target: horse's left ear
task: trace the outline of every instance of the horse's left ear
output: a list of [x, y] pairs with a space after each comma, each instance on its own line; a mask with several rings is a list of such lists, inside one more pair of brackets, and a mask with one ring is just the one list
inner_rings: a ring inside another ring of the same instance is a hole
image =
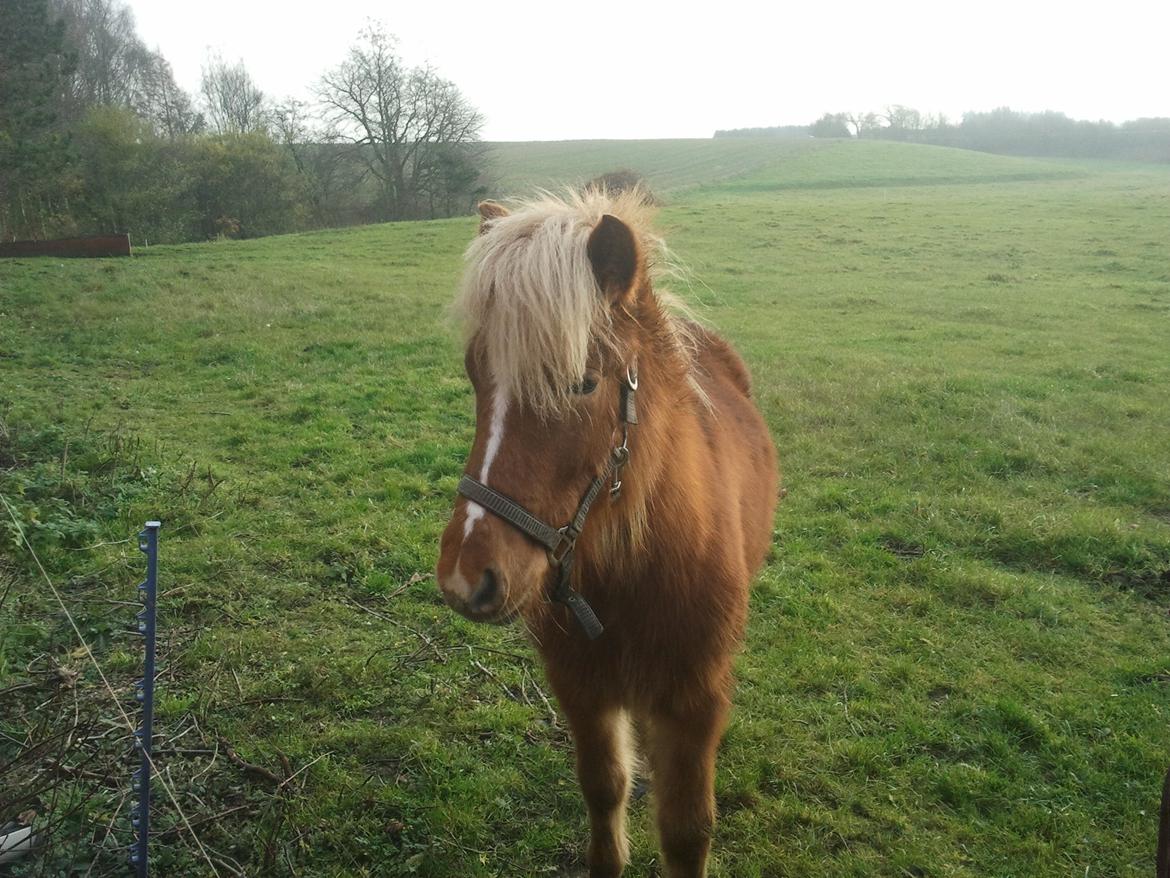
[[508, 209], [502, 205], [494, 201], [486, 200], [478, 203], [477, 209], [481, 219], [479, 229], [479, 235], [485, 234], [490, 224], [493, 220], [510, 215]]
[[606, 214], [600, 220], [591, 233], [587, 245], [587, 254], [599, 285], [604, 294], [616, 303], [626, 297], [632, 286], [638, 266], [638, 253], [637, 244], [632, 231], [624, 222], [614, 216]]

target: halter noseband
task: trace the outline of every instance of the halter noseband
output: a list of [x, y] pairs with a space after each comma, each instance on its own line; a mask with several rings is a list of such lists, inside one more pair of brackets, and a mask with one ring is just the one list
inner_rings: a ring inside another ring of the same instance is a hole
[[636, 367], [628, 365], [622, 386], [619, 419], [622, 430], [622, 442], [612, 450], [604, 471], [593, 479], [583, 496], [571, 521], [563, 527], [557, 528], [547, 524], [510, 498], [465, 474], [458, 483], [457, 492], [466, 498], [479, 504], [546, 547], [550, 563], [558, 569], [557, 580], [552, 592], [552, 599], [568, 607], [591, 641], [600, 636], [604, 629], [588, 602], [569, 583], [576, 545], [591, 506], [607, 480], [611, 480], [610, 498], [617, 500], [622, 488], [621, 472], [629, 460], [628, 435], [629, 426], [637, 424], [635, 393], [638, 387]]

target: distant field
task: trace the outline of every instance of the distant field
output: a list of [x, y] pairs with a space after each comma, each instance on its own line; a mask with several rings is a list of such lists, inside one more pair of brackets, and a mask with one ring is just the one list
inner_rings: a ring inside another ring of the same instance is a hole
[[538, 187], [551, 188], [583, 182], [606, 172], [629, 168], [645, 176], [656, 191], [666, 192], [747, 174], [779, 161], [816, 149], [823, 144], [810, 140], [791, 140], [774, 138], [728, 139], [527, 142], [491, 144], [492, 164], [498, 178], [494, 188], [498, 195], [523, 195]]
[[[509, 191], [632, 165], [668, 195], [659, 226], [691, 275], [676, 285], [746, 356], [787, 477], [772, 556], [755, 587], [734, 715], [720, 759], [714, 878], [793, 876], [1150, 876], [1158, 794], [1170, 747], [1170, 169], [1043, 162], [896, 144], [731, 141], [510, 146]], [[142, 564], [127, 538], [149, 516], [163, 518], [162, 743], [174, 745], [162, 760], [204, 844], [251, 875], [486, 876], [573, 875], [587, 835], [566, 732], [543, 701], [539, 666], [518, 631], [471, 626], [444, 608], [428, 576], [472, 434], [472, 401], [456, 337], [443, 320], [475, 222], [471, 218], [145, 250], [131, 260], [0, 261], [0, 485], [115, 685], [125, 693], [135, 669], [125, 606]], [[11, 687], [0, 715], [0, 767], [37, 717], [109, 714], [93, 674], [6, 518], [0, 516], [0, 692]], [[122, 785], [100, 781], [125, 752], [110, 734], [61, 789], [59, 802], [83, 802], [47, 875], [99, 856], [98, 875], [119, 868]], [[166, 796], [158, 796], [158, 875], [208, 875]], [[648, 800], [632, 809], [633, 878], [657, 875]], [[246, 761], [293, 780], [281, 789], [223, 756], [221, 737]]]
[[922, 145], [911, 145], [882, 141], [851, 142], [827, 140], [771, 138], [731, 138], [702, 140], [578, 141], [491, 144], [491, 159], [496, 179], [493, 190], [497, 196], [526, 195], [537, 187], [551, 188], [584, 182], [606, 172], [629, 168], [643, 175], [656, 193], [669, 195], [700, 186], [759, 189], [818, 188], [926, 183], [1025, 180], [1076, 174], [1065, 164]]

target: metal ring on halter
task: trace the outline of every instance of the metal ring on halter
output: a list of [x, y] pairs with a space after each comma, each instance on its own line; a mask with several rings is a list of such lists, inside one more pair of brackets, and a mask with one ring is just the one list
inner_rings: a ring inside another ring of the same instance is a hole
[[626, 378], [627, 384], [631, 390], [638, 390], [638, 379], [636, 367], [631, 364], [626, 366]]

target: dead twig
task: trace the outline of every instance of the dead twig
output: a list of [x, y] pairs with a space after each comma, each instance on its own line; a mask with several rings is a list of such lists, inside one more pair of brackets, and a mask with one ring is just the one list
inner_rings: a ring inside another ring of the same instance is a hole
[[[245, 803], [227, 809], [218, 813], [202, 817], [191, 821], [190, 826], [193, 828], [217, 821], [239, 811], [249, 808], [249, 804]], [[180, 824], [175, 824], [159, 833], [156, 838], [160, 840], [181, 835], [188, 829]]]
[[494, 654], [512, 658], [522, 662], [527, 665], [532, 663], [531, 657], [516, 653], [484, 646], [480, 645], [463, 644], [455, 646], [448, 647], [449, 651], [454, 651], [466, 648], [470, 654], [475, 650]]
[[416, 572], [401, 586], [386, 596], [386, 600], [393, 599], [406, 591], [412, 586], [420, 582], [433, 578], [433, 573], [422, 573]]
[[498, 678], [495, 673], [478, 661], [473, 659], [472, 664], [482, 672], [490, 679], [498, 685], [510, 699], [514, 699], [514, 694], [509, 687]]
[[549, 716], [550, 725], [554, 728], [559, 729], [559, 722], [557, 714], [549, 699], [535, 678], [529, 677], [538, 696], [544, 704]]
[[[278, 790], [281, 789], [302, 773], [322, 759], [331, 754], [332, 750], [323, 753], [291, 774], [278, 786]], [[285, 762], [287, 766], [287, 757], [284, 757]]]
[[260, 765], [248, 762], [238, 755], [227, 739], [220, 737], [219, 743], [222, 750], [229, 760], [240, 768], [246, 773], [270, 782], [279, 788], [284, 780], [270, 770]]
[[68, 549], [70, 551], [78, 552], [89, 551], [102, 547], [125, 544], [131, 542], [131, 539], [127, 538], [122, 540], [103, 542], [99, 542], [89, 546]]
[[442, 664], [446, 664], [446, 657], [443, 652], [428, 635], [412, 626], [373, 610], [356, 601], [348, 600], [350, 605], [363, 611], [384, 622], [404, 629], [410, 632], [420, 639], [432, 652], [438, 662]]
[[55, 772], [67, 777], [87, 779], [95, 781], [105, 786], [117, 786], [118, 781], [111, 777], [82, 767], [68, 765], [53, 758], [46, 758], [44, 761], [46, 766]]

